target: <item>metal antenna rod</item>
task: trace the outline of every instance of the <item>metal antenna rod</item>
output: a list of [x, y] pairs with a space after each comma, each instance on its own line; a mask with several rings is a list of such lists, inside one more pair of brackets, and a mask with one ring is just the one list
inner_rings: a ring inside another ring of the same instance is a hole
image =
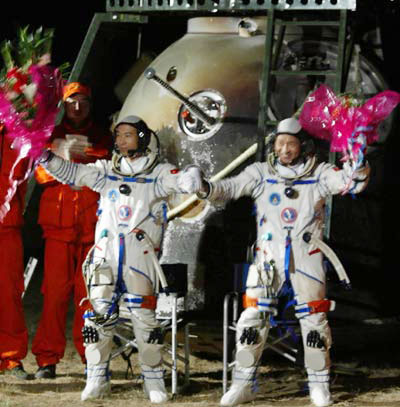
[[167, 90], [171, 93], [183, 103], [193, 114], [195, 116], [200, 120], [207, 123], [208, 125], [212, 126], [216, 123], [216, 119], [209, 116], [201, 110], [198, 106], [191, 102], [188, 98], [184, 96], [176, 90], [163, 80], [157, 76], [155, 70], [152, 68], [147, 68], [144, 73], [145, 77], [149, 80], [153, 80], [157, 82], [161, 86]]

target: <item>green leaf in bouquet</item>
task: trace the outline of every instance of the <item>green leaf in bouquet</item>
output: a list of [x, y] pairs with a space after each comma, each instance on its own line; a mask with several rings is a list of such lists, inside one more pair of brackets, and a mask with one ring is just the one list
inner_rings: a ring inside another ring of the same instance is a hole
[[42, 37], [43, 29], [43, 27], [41, 26], [37, 28], [34, 34], [35, 39], [38, 39]]
[[3, 66], [0, 70], [0, 86], [2, 86], [5, 81], [6, 76], [7, 72], [7, 69], [4, 67]]
[[21, 59], [21, 63], [26, 67], [33, 63], [38, 63], [40, 59], [43, 55], [51, 53], [52, 44], [54, 33], [54, 29], [48, 29], [44, 30], [43, 27], [39, 27], [34, 33], [28, 33], [26, 27], [23, 32], [20, 36], [20, 42], [19, 47], [22, 58]]
[[46, 37], [34, 42], [33, 44], [33, 48], [35, 51], [36, 52], [42, 52], [43, 46], [46, 42], [47, 41]]
[[71, 69], [71, 64], [68, 62], [66, 62], [64, 63], [58, 67], [58, 71], [59, 70], [61, 75], [63, 79], [68, 79], [69, 76], [71, 72], [70, 67]]
[[21, 43], [27, 42], [28, 33], [29, 25], [28, 25], [24, 27], [19, 29], [17, 34], [18, 42]]
[[25, 69], [32, 64], [32, 55], [33, 51], [32, 42], [32, 35], [28, 32], [29, 26], [19, 29], [17, 37], [15, 55], [16, 53], [16, 58], [19, 68]]
[[44, 29], [41, 26], [31, 33], [29, 24], [28, 25], [18, 29], [16, 39], [12, 42], [7, 40], [4, 44], [1, 51], [6, 65], [9, 70], [16, 65], [23, 70], [25, 70], [32, 64], [38, 63], [43, 55], [51, 53], [52, 44], [54, 35], [54, 29]]
[[20, 94], [15, 97], [14, 97], [12, 102], [15, 109], [19, 113], [24, 111], [25, 109], [26, 111], [26, 104], [25, 99], [23, 94]]
[[1, 48], [0, 51], [7, 71], [8, 71], [14, 67], [14, 61], [12, 55], [12, 49], [13, 47], [11, 41], [7, 40], [6, 40], [1, 44]]
[[44, 40], [45, 40], [42, 48], [42, 55], [45, 54], [49, 53], [50, 55], [51, 51], [53, 42], [54, 34], [55, 30], [53, 29], [46, 29], [44, 32]]
[[[32, 78], [28, 70], [32, 64], [37, 64], [44, 65], [50, 63], [52, 45], [55, 29], [44, 29], [41, 27], [32, 31], [28, 25], [18, 29], [16, 37], [13, 41], [6, 40], [0, 44], [0, 53], [4, 61], [5, 68], [0, 73], [0, 86], [8, 90], [12, 90], [14, 85], [19, 82], [17, 76], [7, 78], [7, 72], [16, 67], [23, 79], [22, 88], [20, 83], [17, 91], [13, 91], [8, 93], [17, 111], [21, 113], [24, 117], [32, 118], [35, 112], [34, 99], [30, 93], [26, 91], [32, 84]], [[58, 68], [63, 78], [66, 78], [69, 73], [70, 63], [65, 63]], [[0, 63], [0, 69], [2, 68]]]
[[362, 106], [365, 101], [366, 101], [365, 98], [360, 97], [353, 92], [343, 92], [338, 95], [342, 102], [342, 104], [345, 104], [349, 106], [347, 107], [358, 107]]

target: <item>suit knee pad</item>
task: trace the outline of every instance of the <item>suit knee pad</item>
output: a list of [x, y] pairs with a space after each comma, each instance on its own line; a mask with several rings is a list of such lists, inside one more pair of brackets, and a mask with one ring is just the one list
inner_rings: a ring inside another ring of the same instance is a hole
[[330, 367], [330, 358], [329, 351], [331, 344], [331, 338], [330, 329], [327, 322], [325, 314], [313, 314], [301, 320], [302, 333], [304, 349], [304, 358], [305, 366], [316, 371], [321, 371]]
[[267, 336], [269, 327], [268, 320], [261, 317], [260, 313], [254, 307], [249, 307], [243, 311], [237, 325], [236, 357], [236, 361], [241, 368], [248, 368], [256, 366], [262, 353]]
[[110, 357], [112, 346], [112, 340], [106, 339], [108, 340], [100, 340], [99, 342], [93, 343], [86, 345], [85, 351], [85, 355], [87, 362], [91, 365], [95, 365], [108, 362]]
[[164, 333], [160, 327], [155, 327], [149, 334], [146, 342], [138, 341], [139, 354], [139, 358], [142, 364], [149, 365], [147, 366], [153, 367], [161, 364], [162, 360], [162, 353], [164, 338]]
[[141, 363], [152, 367], [159, 366], [162, 362], [162, 353], [163, 345], [156, 344], [150, 343], [140, 343], [138, 345], [139, 355], [139, 359]]
[[84, 338], [85, 354], [86, 359], [89, 365], [97, 365], [101, 363], [105, 363], [109, 361], [110, 356], [113, 344], [114, 324], [110, 326], [103, 326], [96, 324], [93, 320], [87, 319], [85, 321], [85, 325], [82, 330]]

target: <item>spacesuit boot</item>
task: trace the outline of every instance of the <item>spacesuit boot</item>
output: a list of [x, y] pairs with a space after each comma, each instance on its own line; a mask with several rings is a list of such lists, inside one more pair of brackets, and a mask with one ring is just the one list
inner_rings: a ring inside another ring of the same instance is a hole
[[325, 407], [330, 405], [333, 403], [330, 392], [329, 387], [329, 370], [327, 369], [320, 371], [316, 371], [312, 369], [307, 369], [309, 386], [310, 396], [312, 403], [317, 407]]
[[97, 365], [88, 365], [87, 370], [87, 376], [86, 385], [84, 389], [81, 394], [81, 400], [83, 401], [91, 399], [102, 398], [110, 393], [111, 387], [109, 379], [108, 368], [108, 363], [101, 363]]
[[233, 382], [229, 390], [225, 393], [221, 399], [220, 404], [222, 406], [236, 406], [236, 405], [254, 400], [258, 391], [258, 388], [256, 380], [256, 367], [245, 368], [236, 366], [233, 375]]
[[144, 380], [143, 389], [149, 399], [151, 403], [158, 404], [166, 402], [168, 399], [168, 395], [165, 387], [164, 378], [164, 371], [161, 365], [157, 367], [152, 367], [145, 365], [141, 365], [142, 372]]
[[247, 307], [241, 314], [237, 324], [236, 335], [236, 353], [235, 360], [236, 364], [233, 372], [231, 388], [223, 395], [220, 402], [221, 406], [233, 406], [250, 401], [254, 400], [258, 391], [256, 376], [258, 361], [262, 353], [263, 347], [268, 333], [269, 327], [268, 322], [255, 307]]

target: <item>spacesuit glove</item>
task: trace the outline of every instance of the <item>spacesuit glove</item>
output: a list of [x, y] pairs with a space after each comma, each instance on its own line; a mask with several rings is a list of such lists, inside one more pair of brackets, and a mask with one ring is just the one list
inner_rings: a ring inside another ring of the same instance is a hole
[[365, 159], [361, 164], [361, 165], [355, 168], [351, 160], [348, 160], [343, 163], [343, 170], [347, 177], [348, 177], [354, 180], [360, 181], [364, 181], [369, 176], [370, 168], [368, 163]]
[[201, 168], [195, 165], [188, 165], [183, 171], [179, 173], [177, 182], [178, 186], [182, 193], [192, 194], [199, 192], [207, 191], [207, 185], [204, 180], [203, 175]]
[[38, 163], [42, 165], [44, 165], [51, 160], [51, 159], [54, 155], [54, 153], [49, 149], [44, 149], [38, 160]]

